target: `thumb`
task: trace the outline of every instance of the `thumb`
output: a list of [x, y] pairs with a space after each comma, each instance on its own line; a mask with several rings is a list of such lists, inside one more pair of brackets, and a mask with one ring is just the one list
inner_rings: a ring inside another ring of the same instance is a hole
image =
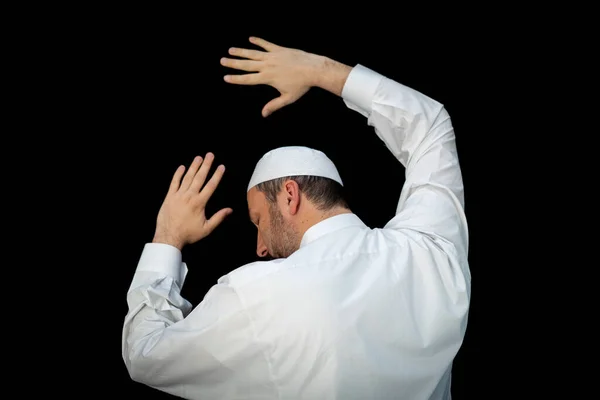
[[225, 218], [233, 212], [234, 211], [230, 208], [224, 208], [217, 212], [208, 220], [207, 220], [205, 225], [207, 229], [207, 234], [209, 234], [218, 226], [223, 222]]
[[262, 113], [263, 117], [267, 117], [275, 111], [293, 102], [292, 101], [289, 95], [282, 95], [272, 100], [263, 107]]

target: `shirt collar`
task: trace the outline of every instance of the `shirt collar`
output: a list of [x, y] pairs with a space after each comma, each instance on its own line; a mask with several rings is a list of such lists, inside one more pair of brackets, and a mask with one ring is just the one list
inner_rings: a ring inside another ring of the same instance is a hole
[[300, 244], [300, 248], [312, 242], [325, 235], [338, 230], [353, 226], [357, 226], [366, 227], [362, 220], [355, 214], [351, 213], [345, 213], [330, 217], [310, 227], [304, 234]]

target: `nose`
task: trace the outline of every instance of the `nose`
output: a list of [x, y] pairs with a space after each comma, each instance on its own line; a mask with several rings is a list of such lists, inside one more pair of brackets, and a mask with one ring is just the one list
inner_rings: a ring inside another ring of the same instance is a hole
[[256, 251], [258, 256], [260, 257], [264, 257], [268, 255], [268, 250], [261, 236], [260, 231], [257, 235], [257, 247]]

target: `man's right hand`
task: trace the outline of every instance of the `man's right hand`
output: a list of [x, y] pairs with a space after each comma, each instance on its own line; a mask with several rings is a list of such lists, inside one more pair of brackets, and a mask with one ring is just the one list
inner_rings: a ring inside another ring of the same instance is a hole
[[229, 83], [243, 85], [255, 85], [264, 84], [272, 86], [280, 92], [280, 96], [272, 100], [263, 107], [262, 114], [265, 118], [275, 111], [298, 100], [303, 95], [313, 86], [319, 86], [336, 94], [339, 96], [351, 68], [322, 56], [305, 52], [301, 50], [278, 46], [261, 38], [251, 37], [250, 42], [264, 49], [264, 51], [236, 48], [229, 48], [229, 54], [242, 59], [221, 58], [221, 65], [234, 69], [253, 73], [237, 75], [227, 75], [223, 78]]

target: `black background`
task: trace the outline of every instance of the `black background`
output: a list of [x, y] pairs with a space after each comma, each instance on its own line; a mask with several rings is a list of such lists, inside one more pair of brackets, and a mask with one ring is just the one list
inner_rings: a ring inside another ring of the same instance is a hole
[[484, 285], [489, 283], [482, 255], [483, 236], [480, 212], [483, 200], [480, 154], [488, 141], [482, 131], [489, 116], [484, 112], [486, 72], [489, 68], [484, 38], [477, 36], [478, 27], [468, 19], [446, 19], [443, 10], [420, 10], [383, 18], [299, 17], [292, 21], [281, 17], [256, 19], [237, 9], [233, 17], [223, 5], [219, 11], [145, 9], [86, 12], [66, 25], [55, 24], [52, 38], [38, 38], [45, 48], [54, 45], [52, 70], [60, 70], [61, 82], [44, 75], [37, 78], [54, 89], [61, 88], [64, 101], [49, 118], [60, 122], [66, 135], [53, 143], [71, 154], [63, 169], [74, 179], [84, 203], [75, 198], [64, 204], [83, 225], [76, 251], [89, 262], [77, 287], [87, 294], [79, 302], [75, 326], [86, 332], [85, 339], [73, 339], [81, 358], [73, 367], [71, 379], [102, 395], [123, 395], [135, 398], [167, 398], [171, 397], [130, 380], [121, 356], [121, 328], [127, 309], [125, 296], [144, 244], [152, 239], [157, 214], [176, 167], [210, 151], [216, 155], [215, 165], [224, 164], [228, 170], [209, 204], [208, 214], [227, 206], [235, 211], [210, 237], [184, 249], [183, 256], [190, 270], [182, 293], [195, 306], [221, 275], [256, 259], [256, 230], [247, 216], [246, 187], [256, 162], [267, 150], [284, 145], [304, 145], [322, 150], [334, 161], [348, 190], [351, 209], [370, 227], [382, 227], [393, 216], [404, 179], [404, 169], [366, 123], [365, 118], [346, 107], [340, 98], [315, 87], [297, 102], [263, 119], [260, 109], [278, 93], [270, 87], [238, 86], [225, 83], [222, 78], [229, 71], [218, 63], [230, 47], [253, 47], [247, 40], [251, 34], [275, 43], [327, 56], [352, 66], [359, 63], [443, 102], [452, 117], [465, 186], [466, 211], [470, 232], [470, 265], [473, 279], [471, 311], [465, 341], [454, 364], [452, 388], [454, 400], [485, 398], [491, 389], [482, 384], [489, 372], [484, 347]]

